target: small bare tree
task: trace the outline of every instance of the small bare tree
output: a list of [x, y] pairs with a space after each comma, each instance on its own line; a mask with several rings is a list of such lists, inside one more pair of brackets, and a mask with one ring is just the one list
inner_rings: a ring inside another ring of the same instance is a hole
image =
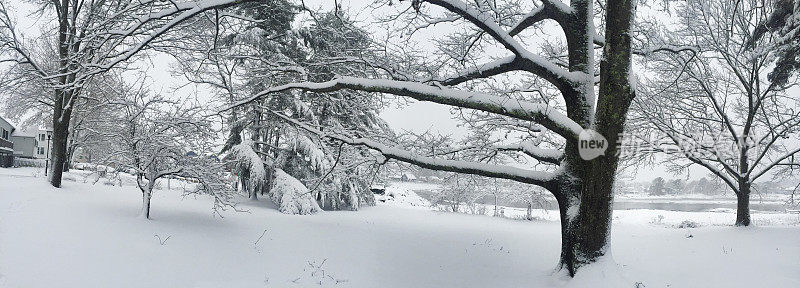
[[[47, 101], [52, 109], [53, 146], [51, 154], [53, 158], [49, 180], [53, 186], [60, 187], [63, 167], [66, 161], [70, 123], [78, 98], [95, 76], [100, 75], [113, 68], [121, 67], [141, 51], [157, 45], [161, 41], [170, 41], [164, 37], [170, 30], [202, 13], [246, 1], [245, 0], [149, 1], [128, 0], [124, 1], [98, 1], [54, 0], [50, 1], [36, 1], [37, 7], [36, 13], [46, 25], [42, 37], [30, 39], [19, 30], [14, 19], [13, 11], [5, 1], [0, 1], [0, 62], [10, 64], [10, 69], [20, 72], [7, 74], [20, 77], [5, 82], [20, 85], [32, 82], [39, 83], [46, 93], [52, 95], [51, 101]], [[43, 57], [44, 53], [50, 52], [57, 57]]]
[[213, 211], [220, 216], [220, 211], [234, 206], [233, 198], [235, 193], [232, 182], [226, 174], [226, 165], [211, 153], [214, 147], [212, 141], [216, 135], [211, 122], [204, 114], [200, 106], [184, 101], [178, 102], [168, 100], [160, 96], [149, 96], [146, 91], [141, 90], [135, 93], [128, 94], [123, 103], [116, 103], [117, 113], [113, 114], [113, 118], [107, 120], [110, 124], [105, 129], [93, 130], [91, 135], [108, 148], [109, 152], [101, 162], [135, 176], [137, 185], [142, 193], [142, 205], [141, 216], [149, 220], [152, 194], [159, 180], [168, 177], [176, 177], [188, 182], [185, 193], [211, 195], [214, 199]]

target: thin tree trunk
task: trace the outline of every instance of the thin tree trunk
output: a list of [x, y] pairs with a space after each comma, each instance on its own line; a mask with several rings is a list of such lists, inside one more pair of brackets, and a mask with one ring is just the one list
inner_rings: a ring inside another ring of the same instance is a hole
[[67, 138], [68, 143], [67, 147], [66, 152], [65, 162], [63, 168], [63, 172], [67, 172], [69, 171], [71, 167], [70, 166], [73, 155], [76, 148], [74, 141], [76, 137], [74, 130], [70, 133], [68, 130], [68, 140]]
[[494, 195], [494, 215], [492, 216], [497, 217], [498, 215], [498, 198], [496, 192]]
[[72, 146], [68, 144], [68, 148], [66, 150], [65, 160], [63, 166], [63, 172], [68, 172], [70, 169], [71, 159], [73, 155], [73, 148], [69, 147]]
[[152, 191], [149, 186], [150, 186], [148, 183], [148, 189], [145, 191], [143, 191], [143, 196], [142, 203], [143, 203], [141, 211], [141, 217], [145, 218], [146, 219], [150, 219], [150, 213], [151, 203]]
[[529, 221], [533, 220], [532, 213], [532, 203], [528, 202], [530, 203], [527, 203], [527, 209], [526, 216], [526, 220], [530, 220]]
[[736, 219], [735, 226], [748, 226], [751, 224], [750, 209], [750, 199], [751, 185], [744, 181], [740, 181], [739, 186], [739, 190], [737, 194], [737, 215]]

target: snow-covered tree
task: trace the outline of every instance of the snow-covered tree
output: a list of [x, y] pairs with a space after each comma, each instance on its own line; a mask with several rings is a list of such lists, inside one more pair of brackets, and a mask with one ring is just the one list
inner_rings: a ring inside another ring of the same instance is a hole
[[[344, 92], [322, 97], [282, 93], [230, 110], [229, 126], [230, 136], [224, 152], [235, 146], [239, 152], [245, 150], [241, 143], [249, 143], [251, 152], [259, 156], [267, 166], [265, 178], [256, 180], [250, 165], [238, 166], [238, 173], [243, 187], [251, 199], [256, 199], [259, 194], [271, 194], [273, 172], [279, 169], [300, 181], [323, 209], [357, 209], [361, 204], [374, 205], [374, 199], [368, 185], [375, 174], [375, 157], [363, 148], [342, 146], [295, 127], [273, 113], [280, 112], [292, 119], [336, 129], [353, 129], [368, 133], [379, 133], [389, 131], [386, 125], [377, 115], [380, 102], [362, 93]], [[339, 74], [357, 73], [365, 67], [355, 65], [369, 42], [364, 32], [351, 26], [344, 15], [310, 12], [314, 21], [293, 31], [289, 25], [301, 8], [284, 1], [276, 1], [243, 5], [232, 8], [250, 17], [229, 19], [223, 17], [204, 23], [210, 27], [223, 27], [221, 31], [211, 31], [202, 38], [191, 38], [185, 47], [196, 47], [189, 51], [172, 51], [180, 60], [181, 70], [190, 81], [211, 86], [217, 91], [224, 103], [233, 104], [251, 94], [267, 87], [299, 80], [313, 80]], [[246, 153], [231, 153], [238, 157]], [[282, 197], [270, 197], [280, 202]], [[244, 162], [254, 162], [241, 157]]]
[[547, 199], [547, 191], [541, 187], [518, 182], [509, 181], [505, 181], [504, 185], [504, 196], [510, 201], [516, 203], [524, 203], [526, 207], [526, 213], [525, 220], [534, 220], [533, 212], [533, 208], [550, 209]]
[[126, 93], [123, 101], [112, 104], [115, 109], [114, 114], [109, 114], [104, 126], [86, 132], [97, 142], [93, 145], [104, 145], [108, 154], [96, 158], [99, 163], [114, 167], [123, 173], [132, 173], [142, 194], [142, 205], [141, 216], [149, 219], [150, 215], [152, 195], [159, 181], [168, 177], [176, 177], [188, 182], [185, 193], [209, 195], [214, 199], [213, 212], [218, 215], [223, 210], [234, 206], [233, 197], [235, 193], [233, 182], [228, 179], [225, 162], [219, 161], [213, 153], [215, 132], [208, 116], [204, 115], [205, 110], [198, 105], [189, 101], [173, 101], [160, 96], [152, 96], [145, 90], [132, 90], [136, 92]]
[[665, 188], [666, 184], [666, 181], [661, 177], [657, 177], [652, 180], [650, 185], [648, 189], [649, 194], [659, 196], [657, 195], [662, 195], [666, 194]]
[[[291, 91], [296, 95], [315, 95], [345, 91], [358, 91], [382, 93], [439, 103], [461, 109], [479, 110], [509, 123], [495, 122], [500, 126], [552, 134], [563, 139], [562, 145], [550, 148], [541, 147], [535, 142], [524, 142], [498, 147], [492, 151], [516, 151], [538, 161], [539, 170], [524, 169], [517, 166], [447, 158], [441, 154], [423, 154], [405, 150], [383, 139], [375, 139], [366, 134], [337, 129], [318, 128], [296, 121], [296, 125], [323, 137], [352, 145], [368, 147], [390, 159], [411, 163], [424, 168], [507, 179], [542, 186], [554, 195], [559, 205], [562, 227], [562, 247], [560, 267], [573, 276], [582, 266], [595, 262], [607, 252], [613, 195], [612, 190], [618, 163], [617, 144], [629, 106], [634, 97], [631, 69], [631, 29], [634, 7], [631, 1], [609, 1], [605, 6], [604, 37], [596, 33], [594, 0], [574, 0], [568, 5], [558, 1], [548, 0], [528, 6], [518, 1], [464, 2], [457, 0], [411, 1], [412, 8], [391, 17], [408, 33], [441, 23], [457, 25], [456, 33], [438, 37], [440, 54], [419, 55], [410, 49], [400, 50], [385, 47], [387, 61], [364, 61], [383, 70], [377, 75], [334, 76], [272, 87], [238, 103], [237, 107], [267, 99], [274, 95]], [[563, 57], [546, 57], [534, 52], [526, 40], [536, 40], [528, 32], [535, 32], [544, 20], [554, 20], [564, 32], [566, 45]], [[502, 91], [482, 89], [481, 82], [515, 74], [525, 74], [541, 79], [541, 86], [557, 91], [561, 97], [558, 102], [541, 101], [535, 88], [522, 90], [515, 87]], [[592, 129], [609, 140], [605, 154], [596, 158], [582, 158], [579, 151], [579, 136], [584, 129]], [[595, 48], [603, 49], [599, 77], [596, 73]], [[599, 93], [594, 92], [598, 83]]]
[[446, 178], [442, 185], [442, 189], [436, 192], [431, 202], [437, 205], [440, 205], [450, 212], [466, 212], [461, 210], [465, 206], [471, 208], [473, 214], [475, 214], [474, 207], [482, 198], [491, 195], [487, 190], [488, 181], [485, 177], [481, 177], [472, 175], [464, 175], [456, 173]]
[[[169, 30], [200, 14], [243, 2], [245, 0], [206, 0], [168, 1], [164, 0], [146, 1], [131, 0], [121, 1], [91, 1], [58, 0], [54, 1], [35, 1], [36, 9], [35, 13], [39, 15], [43, 24], [41, 37], [26, 37], [14, 18], [25, 16], [14, 14], [13, 3], [0, 2], [0, 58], [0, 62], [8, 65], [9, 69], [20, 72], [4, 75], [21, 75], [25, 77], [4, 82], [15, 84], [37, 82], [44, 88], [45, 95], [51, 95], [51, 116], [53, 132], [52, 159], [53, 164], [48, 175], [51, 184], [58, 188], [61, 184], [62, 168], [66, 162], [69, 131], [73, 111], [83, 90], [94, 77], [102, 74], [113, 68], [120, 68], [141, 51], [158, 45], [160, 41], [168, 41]], [[43, 52], [55, 52], [56, 57], [41, 57]]]
[[691, 181], [687, 186], [687, 190], [691, 191], [691, 193], [711, 195], [717, 194], [721, 190], [725, 188], [723, 187], [705, 177], [703, 177], [695, 181]]
[[793, 0], [775, 0], [767, 2], [772, 6], [771, 13], [768, 17], [760, 19], [747, 43], [749, 49], [756, 48], [756, 43], [766, 37], [771, 39], [772, 49], [762, 49], [765, 47], [758, 47], [757, 53], [770, 53], [770, 50], [776, 50], [775, 65], [769, 75], [769, 80], [779, 85], [785, 85], [800, 68], [800, 2]]
[[751, 224], [749, 207], [752, 183], [766, 175], [770, 175], [785, 165], [797, 165], [794, 158], [800, 151], [796, 144], [800, 139], [800, 100], [786, 92], [788, 86], [769, 80], [770, 63], [777, 52], [769, 39], [780, 36], [772, 32], [751, 43], [753, 49], [746, 49], [751, 35], [757, 24], [769, 18], [771, 5], [763, 5], [761, 1], [694, 1], [687, 1], [678, 8], [682, 16], [675, 26], [663, 32], [661, 39], [677, 44], [694, 46], [694, 53], [678, 54], [659, 54], [648, 58], [647, 68], [650, 72], [635, 104], [636, 119], [631, 126], [645, 130], [643, 140], [656, 151], [665, 153], [667, 162], [679, 172], [698, 165], [708, 170], [723, 181], [737, 196], [737, 214], [735, 226], [747, 226]]

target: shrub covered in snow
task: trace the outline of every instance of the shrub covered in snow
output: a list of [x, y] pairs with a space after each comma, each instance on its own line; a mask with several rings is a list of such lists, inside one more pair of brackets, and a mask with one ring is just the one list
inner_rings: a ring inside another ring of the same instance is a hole
[[236, 172], [239, 176], [243, 186], [243, 190], [247, 192], [249, 197], [255, 199], [265, 185], [268, 176], [264, 161], [253, 148], [255, 145], [251, 140], [245, 140], [230, 149], [230, 154], [236, 160], [237, 166]]
[[318, 204], [312, 197], [309, 189], [298, 180], [280, 169], [275, 169], [274, 174], [274, 178], [270, 191], [273, 202], [279, 207], [279, 211], [286, 214], [299, 214], [303, 215], [316, 213], [321, 210]]
[[690, 220], [684, 220], [675, 227], [680, 228], [696, 228], [700, 226], [698, 223]]

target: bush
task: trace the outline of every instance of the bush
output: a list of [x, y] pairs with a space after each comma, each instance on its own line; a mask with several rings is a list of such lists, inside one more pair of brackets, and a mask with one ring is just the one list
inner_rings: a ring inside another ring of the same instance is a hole
[[271, 197], [274, 203], [279, 206], [279, 211], [286, 214], [297, 214], [304, 215], [319, 212], [321, 209], [316, 201], [312, 197], [308, 189], [298, 180], [280, 169], [275, 169], [273, 185], [270, 191], [272, 193]]
[[14, 157], [14, 167], [36, 167], [41, 168], [45, 167], [45, 160], [41, 159], [30, 159], [26, 158]]
[[677, 228], [696, 228], [700, 226], [699, 224], [693, 221], [689, 220], [683, 220], [679, 225], [678, 223]]

